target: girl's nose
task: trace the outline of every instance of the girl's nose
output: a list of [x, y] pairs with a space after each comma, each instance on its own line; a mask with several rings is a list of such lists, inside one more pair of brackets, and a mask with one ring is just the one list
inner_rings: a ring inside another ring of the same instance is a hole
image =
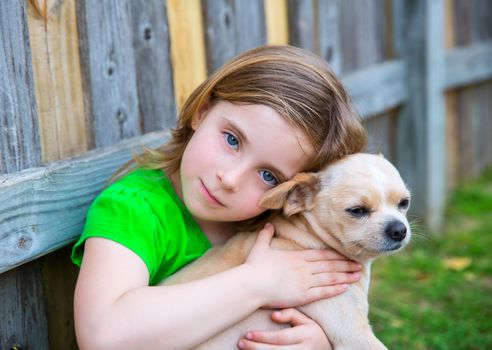
[[217, 173], [217, 178], [219, 183], [222, 188], [228, 191], [233, 192], [237, 192], [238, 190], [241, 178], [241, 170], [239, 169], [231, 169], [227, 170], [222, 170], [218, 172]]

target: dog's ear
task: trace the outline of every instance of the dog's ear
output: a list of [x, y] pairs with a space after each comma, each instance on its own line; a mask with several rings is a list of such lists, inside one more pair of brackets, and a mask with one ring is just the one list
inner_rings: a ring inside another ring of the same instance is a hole
[[314, 198], [316, 194], [320, 189], [320, 180], [316, 173], [299, 173], [290, 180], [279, 185], [264, 194], [260, 202], [261, 207], [269, 209], [278, 209], [283, 208], [284, 215], [288, 217], [294, 214], [311, 209], [314, 205]]

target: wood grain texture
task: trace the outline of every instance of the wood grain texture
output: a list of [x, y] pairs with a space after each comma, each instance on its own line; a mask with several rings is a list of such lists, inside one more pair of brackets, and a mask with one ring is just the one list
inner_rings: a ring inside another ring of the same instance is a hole
[[[457, 136], [460, 141], [460, 151], [458, 171], [460, 181], [464, 181], [477, 175], [492, 163], [492, 124], [491, 120], [492, 110], [492, 85], [490, 81], [473, 85], [463, 86], [456, 91], [458, 100], [457, 104], [459, 132]], [[466, 52], [463, 50], [469, 50], [470, 55], [464, 54], [472, 65], [473, 70], [477, 71], [488, 68], [486, 62], [490, 62], [490, 53], [484, 55], [487, 45], [492, 39], [492, 23], [489, 18], [492, 11], [492, 2], [484, 0], [477, 0], [471, 1], [457, 0], [453, 3], [454, 17], [455, 52]], [[477, 53], [482, 50], [482, 55]]]
[[264, 0], [265, 11], [266, 28], [267, 38], [267, 43], [271, 45], [286, 45], [289, 43], [288, 32], [288, 26], [287, 5], [286, 0]]
[[340, 31], [343, 30], [340, 15], [343, 2], [339, 0], [318, 0], [318, 7], [315, 12], [317, 27], [316, 45], [315, 49], [318, 54], [329, 63], [331, 67], [336, 74], [341, 75], [343, 71], [343, 60], [346, 58], [343, 55], [341, 37]]
[[173, 75], [171, 63], [169, 29], [167, 18], [166, 2], [161, 0], [141, 0], [130, 2], [133, 39], [133, 50], [134, 50], [139, 113], [141, 118], [142, 133], [166, 129], [175, 125], [176, 121], [176, 109], [173, 82]]
[[28, 2], [28, 22], [31, 41], [33, 66], [42, 154], [42, 161], [48, 162], [75, 155], [80, 154], [88, 149], [87, 129], [84, 111], [80, 66], [75, 1], [71, 0], [60, 2], [40, 0]]
[[213, 72], [239, 53], [251, 48], [265, 44], [267, 40], [266, 35], [265, 15], [263, 3], [257, 0], [250, 1], [242, 0], [202, 0], [207, 61], [207, 67], [208, 73]]
[[316, 25], [314, 22], [315, 19], [314, 14], [313, 2], [311, 1], [288, 0], [288, 5], [287, 10], [288, 16], [289, 44], [298, 47], [314, 52], [315, 50], [315, 29]]
[[55, 162], [45, 167], [28, 169], [13, 176], [5, 175], [0, 177], [0, 193], [3, 200], [0, 204], [0, 273], [67, 245], [75, 240], [80, 234], [88, 206], [101, 190], [112, 173], [122, 164], [130, 158], [130, 152], [135, 151], [142, 144], [153, 147], [160, 145], [167, 139], [167, 132], [154, 132], [138, 138], [126, 141], [112, 147], [102, 148], [89, 152], [82, 157]]
[[31, 62], [31, 52], [27, 25], [26, 4], [13, 1], [0, 1], [0, 8], [0, 174], [14, 172], [30, 166], [39, 164], [41, 160], [33, 76]]
[[175, 97], [178, 111], [191, 93], [207, 76], [206, 69], [204, 41], [201, 8], [200, 0], [189, 0], [185, 1], [177, 0], [167, 0], [167, 7], [168, 19], [171, 42], [171, 51]]
[[91, 147], [104, 147], [115, 143], [123, 139], [130, 138], [141, 134], [138, 106], [138, 98], [136, 78], [136, 69], [132, 44], [132, 37], [130, 15], [130, 0], [109, 0], [105, 1], [91, 0], [77, 1], [77, 15], [85, 104], [87, 117], [90, 122], [90, 128], [92, 136]]
[[446, 121], [444, 115], [443, 83], [445, 58], [444, 49], [444, 5], [442, 0], [422, 1], [405, 1], [394, 2], [394, 18], [395, 28], [394, 43], [396, 55], [408, 61], [408, 90], [412, 91], [406, 104], [399, 114], [397, 121], [397, 164], [409, 186], [413, 194], [412, 214], [425, 219], [427, 226], [434, 232], [439, 232], [442, 224], [442, 215], [445, 199], [446, 168], [445, 163], [445, 139]]
[[[31, 52], [28, 32], [26, 3], [22, 1], [1, 1], [0, 6], [0, 173], [14, 173], [23, 169], [39, 165], [41, 157], [37, 121], [37, 115], [31, 59]], [[48, 334], [40, 265], [32, 262], [6, 274], [0, 275], [0, 349], [10, 349], [14, 344], [27, 349], [49, 349]], [[0, 190], [0, 203], [6, 200]], [[4, 236], [4, 231], [0, 228], [0, 237]]]
[[[365, 119], [384, 112], [399, 106], [407, 100], [409, 95], [408, 88], [405, 82], [407, 78], [406, 62], [399, 60], [389, 60], [385, 62], [373, 65], [368, 68], [358, 70], [343, 76], [342, 82], [350, 94], [354, 104], [361, 115]], [[392, 148], [389, 144], [386, 148]], [[383, 122], [385, 126], [388, 123]]]
[[483, 82], [492, 79], [492, 40], [489, 40], [463, 47], [458, 47], [449, 51], [446, 56], [445, 88], [449, 89], [456, 88]]

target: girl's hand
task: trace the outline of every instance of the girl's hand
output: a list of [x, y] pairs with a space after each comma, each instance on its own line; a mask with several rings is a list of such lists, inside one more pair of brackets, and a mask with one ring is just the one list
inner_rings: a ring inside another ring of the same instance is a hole
[[240, 339], [238, 343], [238, 348], [246, 350], [259, 350], [286, 349], [293, 350], [297, 349], [302, 350], [306, 349], [315, 350], [331, 350], [332, 348], [323, 330], [318, 324], [296, 309], [291, 308], [273, 312], [272, 319], [278, 323], [290, 323], [293, 327], [277, 331], [251, 331], [247, 333], [246, 338]]
[[255, 278], [251, 282], [251, 287], [263, 302], [263, 307], [284, 308], [298, 306], [337, 295], [345, 291], [348, 283], [352, 283], [360, 279], [357, 271], [361, 270], [361, 265], [348, 259], [336, 251], [328, 249], [322, 250], [312, 250], [292, 251], [272, 249], [270, 245], [274, 232], [273, 225], [267, 224], [260, 233], [245, 263], [249, 268], [253, 269], [252, 274]]

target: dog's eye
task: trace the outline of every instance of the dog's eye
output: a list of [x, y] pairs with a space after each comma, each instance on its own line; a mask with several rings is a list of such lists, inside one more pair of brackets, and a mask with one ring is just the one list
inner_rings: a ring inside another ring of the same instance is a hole
[[355, 207], [347, 209], [346, 210], [350, 215], [356, 218], [361, 218], [370, 214], [370, 210], [368, 208], [361, 206], [357, 206], [359, 207]]
[[408, 208], [409, 204], [409, 199], [405, 198], [406, 199], [402, 199], [398, 204], [398, 208], [400, 209], [404, 209]]

